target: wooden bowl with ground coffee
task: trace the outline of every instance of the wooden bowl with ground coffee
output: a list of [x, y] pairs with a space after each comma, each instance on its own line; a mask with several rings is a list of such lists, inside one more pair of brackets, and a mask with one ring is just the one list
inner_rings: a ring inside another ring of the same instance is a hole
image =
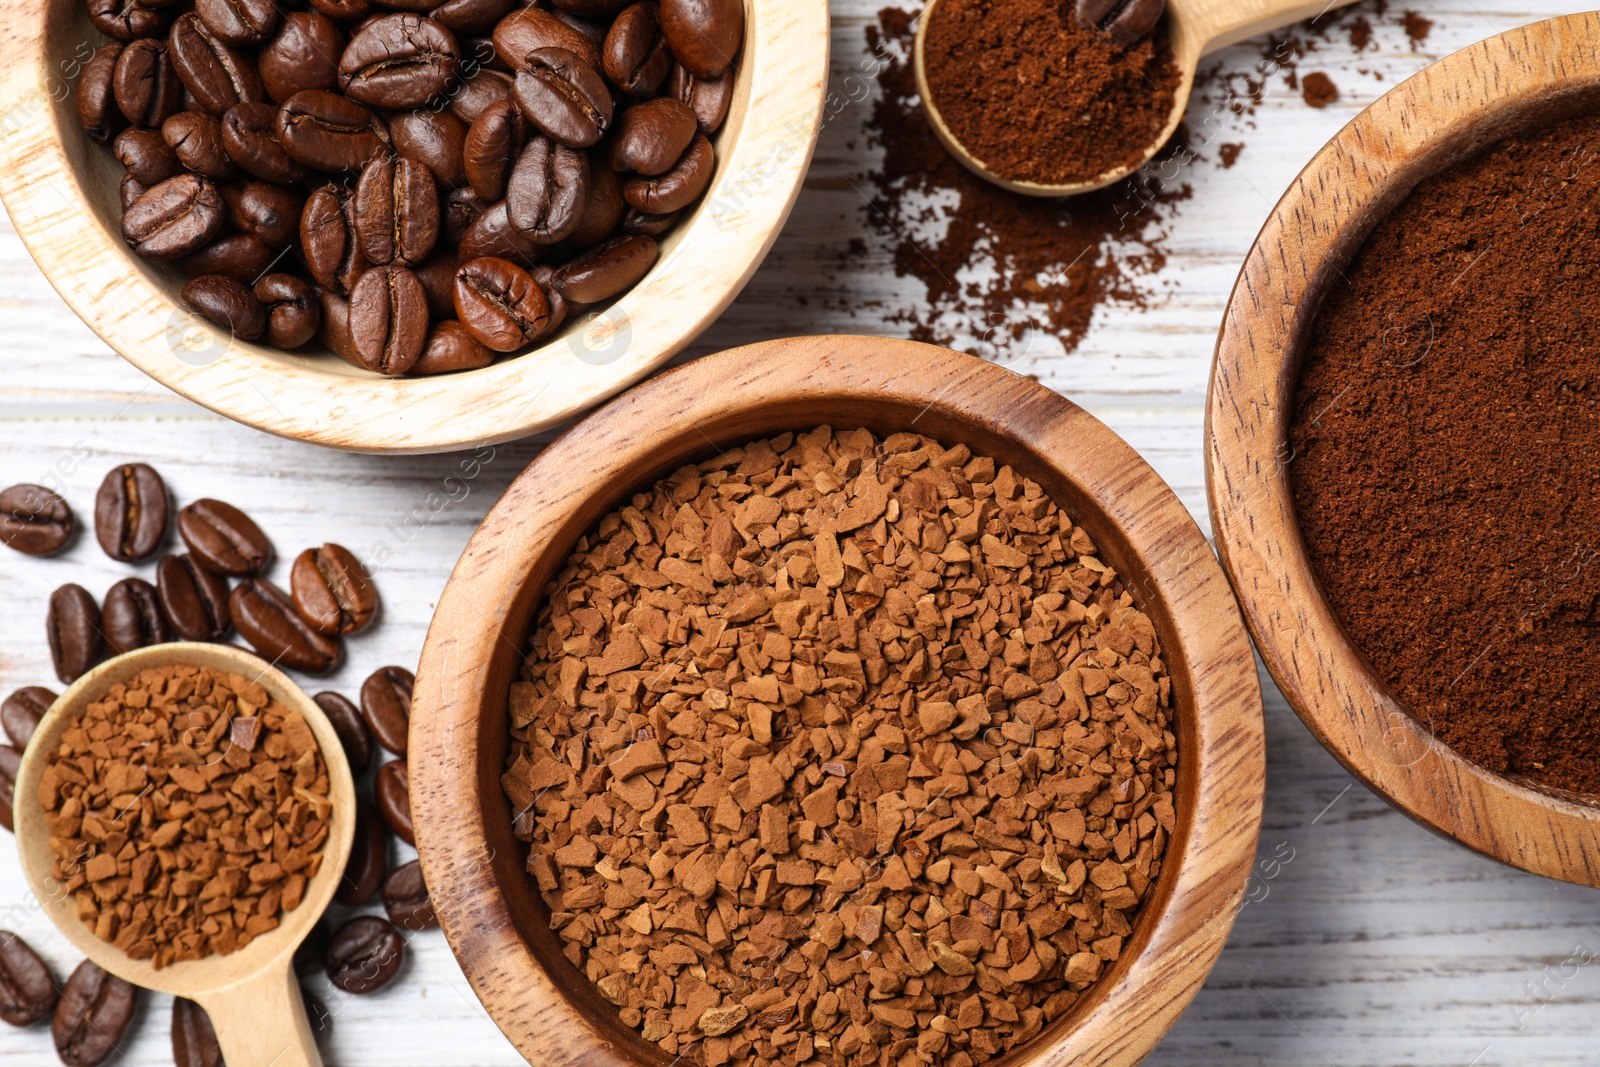
[[1240, 905], [1257, 835], [1264, 781], [1259, 688], [1238, 614], [1205, 540], [1171, 491], [1118, 437], [1060, 396], [1000, 367], [927, 345], [881, 338], [819, 337], [770, 342], [706, 358], [657, 378], [583, 421], [537, 459], [484, 520], [443, 594], [418, 671], [412, 746], [438, 755], [413, 769], [412, 801], [419, 851], [443, 928], [488, 1012], [530, 1062], [579, 1065], [876, 1062], [885, 1054], [931, 1064], [1082, 1062], [1133, 1064], [1154, 1047], [1204, 981]]
[[1315, 157], [1274, 210], [1243, 268], [1219, 337], [1208, 411], [1208, 484], [1218, 544], [1265, 662], [1303, 721], [1350, 770], [1413, 818], [1459, 844], [1534, 873], [1600, 887], [1600, 685], [1600, 557], [1596, 550], [1600, 377], [1590, 322], [1600, 301], [1600, 243], [1596, 243], [1600, 148], [1593, 117], [1600, 108], [1600, 16], [1587, 12], [1526, 26], [1468, 47], [1403, 82], [1357, 117]]

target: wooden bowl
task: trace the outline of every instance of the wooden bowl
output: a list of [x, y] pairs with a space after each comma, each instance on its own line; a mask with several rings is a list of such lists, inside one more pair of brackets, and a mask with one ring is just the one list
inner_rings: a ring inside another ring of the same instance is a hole
[[1293, 454], [1288, 429], [1302, 349], [1324, 296], [1375, 225], [1422, 180], [1515, 131], [1600, 107], [1600, 15], [1590, 12], [1540, 22], [1486, 39], [1426, 68], [1373, 103], [1316, 155], [1274, 209], [1243, 266], [1220, 331], [1207, 411], [1207, 485], [1217, 543], [1266, 666], [1308, 728], [1351, 772], [1416, 821], [1457, 843], [1517, 867], [1554, 878], [1600, 887], [1600, 798], [1562, 794], [1482, 768], [1435, 739], [1387, 689], [1335, 618], [1307, 556], [1293, 506], [1289, 477]]
[[441, 598], [418, 671], [411, 730], [413, 750], [436, 755], [412, 767], [411, 794], [419, 851], [436, 910], [458, 959], [490, 1015], [531, 1063], [593, 1067], [669, 1063], [659, 1048], [636, 1035], [565, 958], [532, 880], [523, 870], [528, 849], [512, 835], [510, 807], [499, 784], [508, 748], [507, 689], [517, 674], [543, 591], [579, 536], [628, 495], [686, 462], [712, 456], [720, 445], [825, 423], [886, 433], [910, 429], [969, 445], [1035, 479], [1088, 530], [1137, 595], [1162, 635], [1177, 695], [1178, 821], [1162, 875], [1118, 963], [1069, 1013], [1004, 1063], [1134, 1064], [1153, 1048], [1199, 989], [1222, 947], [1242, 898], [1257, 840], [1264, 788], [1264, 741], [1259, 686], [1249, 645], [1224, 577], [1198, 528], [1169, 488], [1128, 446], [1098, 421], [1060, 396], [999, 366], [928, 345], [868, 337], [812, 337], [762, 343], [703, 358], [631, 391], [568, 431], [516, 480], [474, 534]]
[[[30, 888], [53, 923], [77, 950], [109, 972], [136, 985], [196, 1001], [207, 1011], [231, 1067], [322, 1067], [292, 963], [295, 951], [322, 915], [338, 887], [354, 840], [355, 784], [338, 737], [318, 705], [283, 674], [249, 652], [227, 645], [179, 642], [148, 647], [110, 659], [73, 683], [53, 704], [30, 740], [16, 783], [15, 822], [20, 857]], [[299, 713], [311, 727], [327, 768], [333, 812], [321, 866], [307, 886], [300, 906], [282, 915], [280, 925], [233, 953], [179, 962], [157, 970], [149, 961], [131, 959], [115, 946], [98, 938], [77, 916], [75, 902], [56, 879], [47, 828], [36, 796], [48, 753], [87, 706], [143, 670], [175, 664], [206, 667], [247, 677], [262, 685], [280, 704]]]
[[609, 306], [577, 318], [540, 348], [480, 370], [433, 377], [390, 379], [361, 370], [332, 355], [316, 341], [294, 354], [234, 339], [190, 311], [179, 296], [185, 278], [175, 265], [144, 262], [128, 249], [120, 233], [119, 164], [108, 148], [89, 142], [76, 119], [74, 86], [84, 60], [107, 39], [91, 26], [82, 0], [16, 0], [0, 6], [0, 100], [6, 100], [0, 192], [15, 227], [46, 277], [78, 315], [117, 352], [165, 386], [221, 414], [264, 431], [347, 451], [396, 453], [436, 452], [524, 436], [567, 419], [657, 369], [686, 346], [732, 302], [770, 249], [796, 198], [820, 128], [828, 65], [829, 21], [825, 0], [750, 0], [738, 80], [726, 123], [716, 136], [717, 172], [707, 193], [662, 243], [660, 260], [644, 280]]

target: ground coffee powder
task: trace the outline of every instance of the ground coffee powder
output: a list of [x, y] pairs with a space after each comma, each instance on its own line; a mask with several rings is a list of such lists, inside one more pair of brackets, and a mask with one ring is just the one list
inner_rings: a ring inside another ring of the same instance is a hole
[[1427, 727], [1465, 756], [1496, 771], [1517, 773], [1551, 786], [1600, 794], [1600, 466], [1600, 125], [1581, 117], [1513, 137], [1424, 182], [1369, 237], [1319, 312], [1294, 401], [1290, 476], [1301, 527], [1312, 561], [1339, 618], [1391, 689]]

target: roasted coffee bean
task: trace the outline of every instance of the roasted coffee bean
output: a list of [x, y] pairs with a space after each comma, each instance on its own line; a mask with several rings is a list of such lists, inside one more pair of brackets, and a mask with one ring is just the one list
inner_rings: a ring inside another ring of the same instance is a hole
[[494, 353], [475, 339], [470, 332], [455, 318], [444, 318], [434, 322], [422, 354], [408, 373], [415, 375], [428, 375], [478, 369], [492, 365]]
[[109, 557], [123, 561], [135, 561], [147, 558], [159, 549], [166, 533], [169, 514], [169, 495], [164, 481], [154, 468], [143, 462], [118, 465], [106, 474], [97, 492], [95, 504], [95, 527], [97, 541]]
[[576, 16], [591, 20], [606, 19], [616, 15], [630, 4], [630, 0], [551, 0], [551, 6], [560, 13]]
[[21, 937], [9, 931], [0, 930], [0, 1019], [11, 1025], [21, 1027], [30, 1026], [51, 1016], [59, 999], [54, 977], [48, 966]]
[[457, 273], [455, 287], [455, 308], [461, 324], [481, 343], [494, 351], [511, 352], [528, 345], [542, 330], [549, 316], [548, 301], [545, 294], [524, 269], [505, 259], [486, 257], [465, 263]]
[[585, 62], [597, 68], [601, 65], [600, 51], [595, 42], [550, 12], [534, 7], [523, 7], [502, 19], [493, 30], [493, 40], [497, 54], [507, 60], [513, 68], [519, 70], [526, 65], [528, 55], [539, 49], [554, 47], [573, 52]]
[[357, 280], [370, 266], [356, 237], [354, 193], [344, 186], [329, 184], [311, 193], [303, 210], [300, 223], [300, 241], [302, 251], [313, 279], [326, 290], [347, 296]]
[[318, 338], [328, 349], [351, 365], [365, 368], [356, 350], [349, 329], [349, 300], [330, 289], [321, 289], [319, 295], [322, 312]]
[[603, 46], [603, 68], [607, 79], [633, 97], [646, 97], [656, 92], [675, 66], [672, 54], [661, 31], [657, 5], [653, 0], [640, 0], [623, 9], [610, 27]]
[[166, 27], [166, 16], [157, 8], [161, 5], [142, 3], [138, 0], [87, 0], [87, 8], [90, 19], [96, 29], [121, 43], [160, 35]]
[[278, 109], [270, 103], [258, 102], [236, 105], [223, 115], [221, 123], [221, 142], [228, 158], [241, 169], [265, 181], [282, 185], [296, 184], [307, 179], [308, 171], [304, 165], [290, 157], [277, 138], [276, 121]]
[[696, 116], [700, 131], [708, 136], [714, 133], [726, 118], [734, 87], [734, 77], [730, 71], [715, 78], [703, 79], [695, 76], [682, 67], [675, 65], [670, 78], [667, 93], [689, 106]]
[[164, 140], [184, 167], [204, 177], [219, 180], [235, 177], [237, 172], [226, 149], [219, 120], [201, 111], [184, 111], [170, 117], [162, 124], [161, 131]]
[[123, 50], [116, 63], [113, 79], [113, 92], [119, 109], [128, 122], [138, 127], [149, 128], [159, 127], [162, 122], [181, 108], [183, 87], [171, 63], [166, 42], [159, 39], [145, 38], [131, 43]]
[[391, 922], [399, 929], [417, 931], [438, 926], [438, 921], [428, 893], [419, 860], [412, 860], [389, 873], [381, 890], [382, 902]]
[[125, 121], [116, 103], [113, 85], [117, 61], [124, 47], [121, 43], [114, 42], [100, 47], [83, 66], [76, 91], [76, 109], [80, 125], [90, 139], [98, 143], [109, 143]]
[[447, 248], [437, 251], [423, 264], [413, 269], [424, 290], [431, 320], [454, 317], [454, 279], [460, 264], [452, 250]]
[[363, 994], [377, 990], [393, 979], [404, 961], [405, 943], [393, 926], [384, 919], [371, 916], [358, 916], [345, 923], [333, 936], [325, 961], [326, 974], [334, 986], [348, 993]]
[[696, 131], [692, 143], [677, 164], [663, 175], [651, 178], [630, 178], [623, 184], [623, 198], [630, 207], [652, 214], [668, 214], [685, 208], [700, 196], [708, 186], [715, 172], [714, 152], [708, 138]]
[[554, 268], [546, 264], [534, 266], [530, 271], [530, 275], [546, 294], [550, 307], [549, 319], [539, 337], [535, 338], [536, 344], [548, 338], [561, 328], [570, 311], [570, 305], [558, 290], [554, 289]]
[[175, 1067], [224, 1067], [223, 1057], [211, 1022], [205, 1010], [193, 1001], [178, 996], [173, 1002], [171, 1021], [171, 1039]]
[[0, 826], [9, 831], [14, 832], [14, 815], [15, 789], [22, 761], [22, 754], [19, 749], [0, 744]]
[[1116, 47], [1125, 48], [1135, 44], [1149, 34], [1159, 22], [1165, 8], [1165, 0], [1075, 0], [1074, 11], [1079, 22], [1100, 32]]
[[374, 7], [372, 0], [310, 0], [310, 4], [313, 9], [331, 19], [348, 22], [358, 21], [372, 14]]
[[174, 66], [184, 85], [203, 109], [219, 117], [235, 104], [265, 100], [265, 91], [253, 61], [237, 52], [211, 32], [195, 13], [180, 15], [173, 24], [168, 40]]
[[141, 578], [129, 577], [113, 585], [106, 595], [102, 611], [105, 641], [113, 654], [121, 654], [172, 640], [171, 630], [163, 613], [156, 588]]
[[625, 236], [615, 238], [585, 253], [555, 271], [554, 285], [568, 301], [580, 304], [594, 304], [610, 299], [634, 285], [646, 275], [657, 259], [658, 247], [654, 239], [646, 236]]
[[421, 262], [432, 252], [439, 232], [439, 205], [437, 187], [431, 172], [422, 163], [403, 157], [382, 156], [369, 162], [362, 172], [355, 194], [355, 230], [365, 256], [372, 264], [408, 267]]
[[519, 233], [510, 223], [506, 202], [502, 200], [489, 207], [463, 234], [457, 250], [459, 258], [464, 262], [483, 257], [505, 258], [525, 266], [534, 265], [548, 246], [537, 244], [526, 235]]
[[212, 182], [196, 174], [180, 174], [147, 190], [125, 213], [122, 220], [122, 235], [135, 252], [147, 259], [166, 260], [180, 258], [203, 247], [217, 235], [224, 223], [225, 205], [221, 195]]
[[490, 205], [476, 194], [468, 185], [448, 191], [441, 206], [440, 235], [442, 248], [435, 255], [447, 254], [459, 262], [458, 246], [468, 230], [484, 213]]
[[337, 667], [343, 660], [343, 646], [338, 640], [319, 633], [300, 617], [290, 596], [279, 588], [260, 578], [248, 578], [235, 587], [229, 597], [229, 614], [237, 631], [254, 649], [271, 662], [309, 673], [324, 673]]
[[415, 844], [414, 839], [410, 806], [407, 764], [404, 759], [397, 759], [380, 766], [373, 783], [379, 812], [391, 832], [408, 844]]
[[37, 686], [28, 686], [14, 691], [0, 703], [0, 725], [11, 742], [20, 750], [24, 749], [45, 714], [57, 698], [57, 694], [48, 688]]
[[232, 626], [227, 603], [229, 592], [226, 580], [201, 566], [189, 555], [169, 555], [162, 558], [157, 565], [157, 589], [162, 608], [174, 631], [185, 641], [216, 641], [226, 635]]
[[259, 74], [268, 97], [281, 104], [300, 91], [309, 90], [335, 91], [338, 87], [338, 60], [345, 46], [344, 35], [330, 18], [315, 11], [294, 11], [286, 14], [274, 34], [257, 55]]
[[444, 2], [433, 8], [429, 17], [443, 25], [458, 36], [489, 33], [502, 17], [511, 11], [515, 0], [444, 0]]
[[136, 1012], [139, 998], [139, 988], [104, 971], [91, 961], [85, 960], [76, 968], [63, 989], [52, 1020], [52, 1035], [59, 1058], [66, 1067], [96, 1067], [117, 1051]]
[[452, 33], [434, 21], [407, 13], [379, 15], [358, 27], [339, 61], [340, 85], [347, 96], [363, 104], [393, 110], [417, 108], [444, 94], [460, 72], [460, 57], [457, 43]]
[[660, 19], [663, 32], [678, 62], [697, 77], [715, 78], [728, 69], [739, 52], [744, 32], [744, 9], [742, 0], [661, 0]]
[[185, 275], [192, 278], [210, 274], [220, 274], [249, 285], [272, 267], [280, 255], [254, 235], [230, 234], [217, 239], [204, 248], [184, 259], [182, 267]]
[[119, 197], [122, 210], [126, 212], [147, 190], [145, 186], [130, 175], [124, 175], [119, 186]]
[[388, 132], [383, 120], [357, 102], [334, 93], [320, 90], [304, 90], [290, 97], [278, 111], [277, 128], [280, 142], [291, 157], [311, 168], [327, 172], [358, 171], [372, 158], [386, 151], [388, 144]]
[[387, 870], [387, 835], [381, 817], [376, 810], [363, 799], [356, 800], [354, 836], [351, 851], [341, 880], [334, 897], [335, 901], [346, 906], [357, 906], [370, 900], [379, 892]]
[[291, 591], [296, 606], [303, 618], [319, 631], [332, 635], [354, 633], [366, 628], [374, 619], [378, 605], [377, 592], [364, 566], [347, 548], [329, 542], [318, 548], [305, 549], [294, 561], [291, 574]]
[[414, 685], [414, 675], [408, 669], [398, 666], [386, 666], [374, 672], [364, 681], [360, 696], [361, 711], [364, 719], [379, 743], [399, 757], [407, 754], [407, 738]]
[[622, 233], [632, 235], [656, 236], [668, 231], [677, 221], [682, 213], [651, 214], [629, 207], [624, 215], [621, 226]]
[[626, 207], [622, 194], [623, 179], [618, 173], [604, 165], [591, 168], [585, 204], [578, 223], [566, 239], [567, 246], [576, 250], [588, 249], [608, 239], [615, 233]]
[[504, 72], [485, 68], [479, 70], [464, 80], [452, 95], [449, 107], [456, 116], [469, 125], [474, 122], [484, 109], [495, 103], [511, 99], [513, 82], [510, 76]]
[[258, 575], [264, 571], [274, 554], [271, 542], [251, 518], [233, 505], [211, 498], [200, 498], [178, 512], [178, 531], [197, 563], [216, 574], [237, 577]]
[[91, 594], [78, 584], [67, 584], [57, 588], [50, 597], [46, 623], [48, 643], [56, 675], [63, 682], [69, 684], [98, 664], [104, 655], [103, 626], [100, 608]]
[[419, 357], [426, 340], [428, 325], [427, 297], [420, 282], [410, 270], [395, 264], [370, 269], [357, 281], [350, 295], [349, 330], [353, 347], [363, 367], [382, 374], [397, 375], [406, 373]]
[[486, 202], [492, 203], [504, 198], [509, 177], [533, 129], [515, 102], [509, 99], [489, 105], [481, 112], [469, 128], [463, 143], [464, 171], [473, 191]]
[[275, 0], [195, 0], [195, 13], [215, 37], [229, 45], [241, 47], [255, 45], [265, 40], [277, 28], [279, 11]]
[[24, 483], [0, 490], [0, 542], [27, 555], [48, 556], [60, 551], [69, 543], [75, 528], [75, 520], [71, 509], [59, 495], [39, 485]]
[[400, 155], [425, 165], [442, 188], [453, 189], [467, 184], [464, 166], [464, 142], [467, 126], [450, 111], [421, 109], [392, 117], [390, 121], [391, 136], [395, 149]]
[[[610, 22], [610, 18], [594, 18], [584, 17], [556, 7], [551, 10], [555, 17], [587, 39], [597, 55], [601, 52]], [[597, 59], [592, 65], [599, 69], [602, 63]], [[625, 7], [625, 2], [618, 2], [617, 8]]]
[[273, 346], [286, 351], [299, 348], [315, 337], [320, 325], [321, 307], [310, 285], [298, 277], [285, 273], [272, 273], [261, 277], [252, 288], [253, 295], [262, 305], [266, 314], [266, 341]]
[[590, 167], [587, 155], [542, 137], [534, 137], [527, 144], [510, 177], [506, 198], [507, 216], [512, 226], [526, 239], [541, 244], [551, 244], [566, 238], [578, 224], [586, 201]]
[[611, 156], [612, 167], [619, 171], [631, 171], [647, 176], [663, 175], [678, 162], [698, 131], [698, 123], [693, 111], [681, 101], [668, 97], [660, 97], [637, 104], [623, 111], [618, 120]]
[[343, 695], [330, 691], [324, 691], [316, 694], [313, 698], [329, 721], [338, 737], [353, 774], [358, 776], [364, 773], [371, 763], [374, 745], [369, 731], [356, 706]]
[[119, 134], [113, 145], [114, 153], [127, 170], [129, 176], [146, 186], [157, 184], [177, 174], [182, 165], [159, 131], [147, 129], [128, 129]]
[[244, 341], [258, 341], [264, 332], [266, 323], [265, 310], [246, 285], [226, 275], [204, 275], [187, 281], [182, 290], [183, 299], [206, 319]]
[[610, 91], [599, 71], [568, 50], [559, 48], [544, 48], [528, 53], [524, 67], [516, 74], [515, 95], [519, 107], [533, 125], [557, 143], [573, 148], [586, 148], [598, 142], [609, 128], [613, 115]]
[[292, 244], [298, 233], [299, 223], [304, 207], [305, 195], [297, 190], [260, 181], [249, 181], [241, 185], [229, 183], [220, 187], [227, 210], [227, 222], [238, 230], [254, 235], [271, 247], [280, 249]]

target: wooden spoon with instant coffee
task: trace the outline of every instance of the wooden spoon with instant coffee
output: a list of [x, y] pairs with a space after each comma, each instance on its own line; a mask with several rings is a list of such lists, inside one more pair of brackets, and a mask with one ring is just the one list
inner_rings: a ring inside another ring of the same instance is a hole
[[[1348, 5], [1349, 0], [1166, 0], [1166, 11], [1152, 32], [1167, 35], [1179, 80], [1165, 122], [1140, 157], [1074, 182], [1052, 184], [1009, 178], [986, 165], [963, 145], [947, 124], [930, 89], [925, 56], [925, 33], [945, 0], [928, 0], [917, 22], [914, 46], [914, 69], [917, 87], [935, 134], [950, 153], [975, 174], [1012, 192], [1041, 197], [1064, 197], [1092, 191], [1125, 179], [1156, 154], [1170, 139], [1183, 119], [1201, 58], [1233, 43]], [[1096, 0], [1080, 0], [1063, 4], [1063, 18], [1073, 18], [1073, 7], [1109, 11], [1099, 24], [1110, 39], [1117, 35], [1109, 26], [1138, 13], [1133, 9], [1152, 6], [1144, 0], [1129, 0], [1119, 3]]]
[[[20, 857], [30, 888], [51, 920], [76, 949], [105, 970], [135, 985], [199, 1002], [209, 1016], [228, 1067], [322, 1067], [292, 963], [295, 951], [322, 915], [341, 879], [354, 837], [355, 785], [337, 734], [317, 704], [274, 667], [242, 649], [217, 644], [169, 643], [140, 649], [109, 660], [78, 679], [54, 703], [29, 741], [15, 786], [15, 825]], [[136, 960], [100, 937], [78, 917], [74, 896], [57, 879], [39, 788], [49, 753], [80, 714], [116, 684], [126, 682], [144, 670], [175, 665], [198, 666], [243, 676], [263, 686], [275, 701], [300, 714], [311, 729], [326, 768], [332, 807], [319, 870], [308, 882], [300, 906], [281, 913], [279, 925], [231, 953], [175, 962], [158, 970], [147, 960]]]

